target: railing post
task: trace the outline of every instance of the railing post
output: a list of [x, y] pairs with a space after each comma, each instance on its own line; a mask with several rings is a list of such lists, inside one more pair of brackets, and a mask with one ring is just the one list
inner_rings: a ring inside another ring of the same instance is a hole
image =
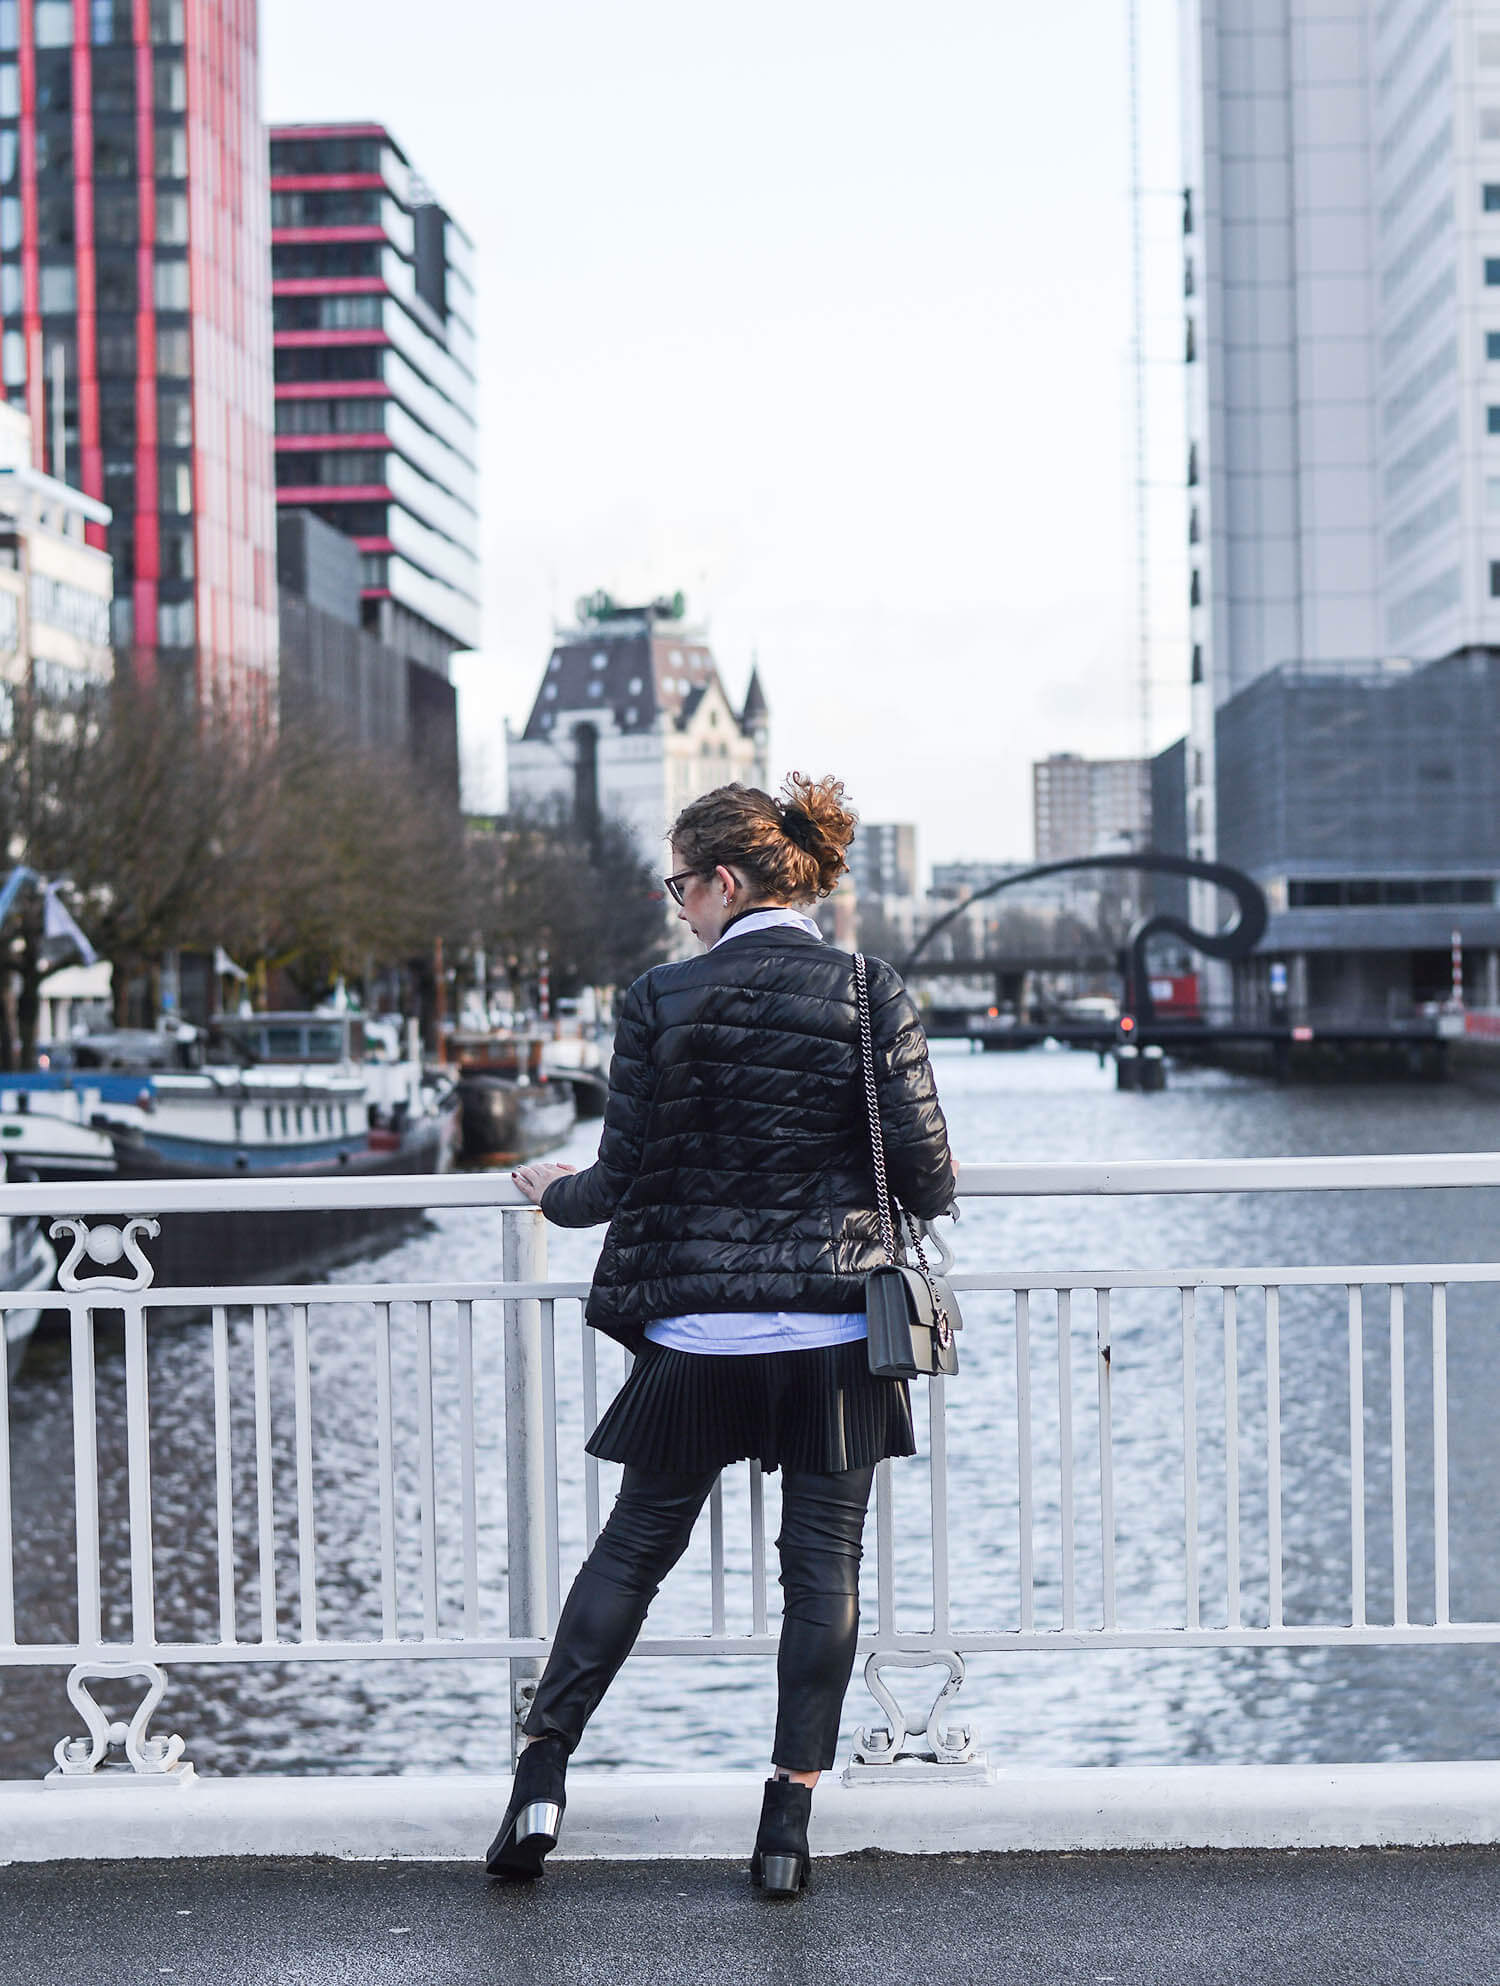
[[[542, 1309], [540, 1299], [520, 1299], [503, 1303], [506, 1436], [506, 1506], [509, 1630], [513, 1636], [537, 1636], [547, 1631], [545, 1520], [546, 1505]], [[506, 1207], [502, 1214], [502, 1268], [506, 1284], [539, 1282], [546, 1280], [546, 1223], [539, 1209]], [[539, 1658], [515, 1658], [510, 1663], [510, 1742], [512, 1762], [518, 1753], [521, 1723], [527, 1715], [543, 1665]]]

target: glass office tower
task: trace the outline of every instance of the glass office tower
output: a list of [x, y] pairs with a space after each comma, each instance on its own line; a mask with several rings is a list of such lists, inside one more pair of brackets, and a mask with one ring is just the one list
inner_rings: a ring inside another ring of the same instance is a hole
[[251, 717], [274, 711], [277, 649], [266, 157], [258, 111], [256, 0], [0, 0], [0, 370], [7, 396], [30, 412], [37, 462], [113, 508], [106, 541], [115, 561], [115, 647], [145, 679], [176, 667], [204, 700], [218, 700]]
[[285, 509], [309, 509], [359, 544], [363, 625], [409, 658], [447, 677], [450, 653], [478, 644], [478, 604], [473, 248], [382, 125], [275, 126], [270, 133], [278, 503]]

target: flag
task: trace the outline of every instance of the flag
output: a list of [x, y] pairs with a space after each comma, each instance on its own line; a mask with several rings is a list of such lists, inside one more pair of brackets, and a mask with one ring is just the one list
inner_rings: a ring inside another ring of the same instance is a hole
[[45, 940], [61, 939], [69, 941], [76, 949], [85, 965], [93, 965], [97, 959], [96, 952], [62, 900], [58, 883], [49, 883], [44, 889], [44, 922], [43, 931]]

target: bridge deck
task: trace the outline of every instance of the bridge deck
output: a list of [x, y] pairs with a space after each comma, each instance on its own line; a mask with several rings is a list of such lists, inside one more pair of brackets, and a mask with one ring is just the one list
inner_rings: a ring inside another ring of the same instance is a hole
[[1047, 1856], [966, 1854], [920, 1860], [870, 1853], [820, 1863], [813, 1888], [795, 1903], [769, 1903], [750, 1890], [742, 1866], [723, 1862], [563, 1862], [533, 1890], [492, 1890], [470, 1864], [305, 1861], [77, 1863], [0, 1868], [0, 1981], [6, 1986], [158, 1986], [162, 1980], [205, 1986], [413, 1986], [704, 1986], [731, 1979], [738, 1986], [852, 1986], [941, 1980], [944, 1986], [1008, 1986], [1009, 1982], [1067, 1982], [1069, 1986], [1285, 1986], [1492, 1982], [1500, 1936], [1500, 1848]]

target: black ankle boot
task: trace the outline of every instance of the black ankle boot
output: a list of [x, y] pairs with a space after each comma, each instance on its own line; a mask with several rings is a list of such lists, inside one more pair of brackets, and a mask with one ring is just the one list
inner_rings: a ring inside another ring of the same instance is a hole
[[515, 1771], [511, 1798], [499, 1831], [486, 1854], [487, 1873], [502, 1880], [528, 1882], [542, 1875], [545, 1857], [556, 1846], [566, 1802], [565, 1775], [569, 1753], [559, 1738], [542, 1738], [528, 1745], [520, 1754]]
[[772, 1777], [766, 1782], [758, 1836], [750, 1864], [751, 1881], [772, 1896], [793, 1896], [806, 1887], [809, 1879], [810, 1857], [807, 1835], [813, 1788], [796, 1782]]

